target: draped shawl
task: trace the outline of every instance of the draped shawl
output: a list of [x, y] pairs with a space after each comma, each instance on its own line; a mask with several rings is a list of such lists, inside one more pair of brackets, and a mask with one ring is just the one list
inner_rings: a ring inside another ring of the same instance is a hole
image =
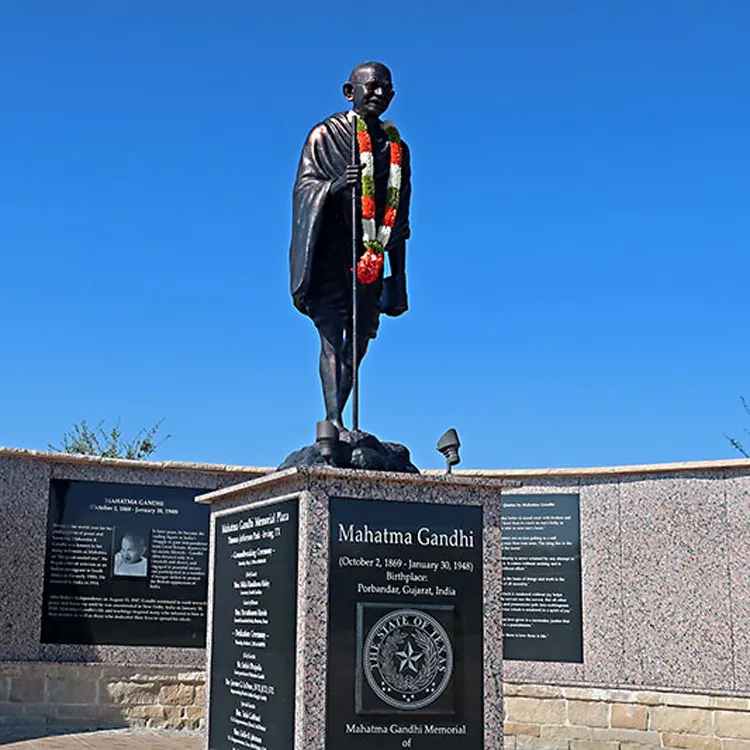
[[[290, 287], [295, 306], [306, 315], [305, 299], [310, 286], [313, 263], [319, 241], [331, 236], [331, 227], [324, 228], [327, 202], [335, 198], [330, 193], [333, 182], [344, 173], [351, 160], [352, 128], [349, 113], [344, 112], [333, 115], [314, 127], [309, 134], [302, 151], [293, 192], [293, 222], [290, 252]], [[402, 186], [397, 218], [386, 250], [390, 251], [403, 246], [409, 234], [410, 173], [408, 149], [403, 142]], [[376, 170], [376, 201], [378, 209], [377, 222], [381, 221], [385, 203], [384, 199], [378, 200], [378, 194], [385, 196], [387, 172], [378, 174]], [[334, 233], [349, 232], [348, 238], [340, 237], [342, 241], [351, 243], [351, 218], [333, 229]], [[360, 213], [357, 220], [358, 231], [360, 226]]]

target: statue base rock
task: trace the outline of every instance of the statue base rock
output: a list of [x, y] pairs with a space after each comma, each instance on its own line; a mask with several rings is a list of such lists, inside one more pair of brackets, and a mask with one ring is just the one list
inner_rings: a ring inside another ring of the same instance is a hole
[[279, 465], [278, 470], [304, 466], [318, 466], [331, 465], [339, 468], [397, 472], [420, 473], [418, 468], [411, 462], [409, 449], [401, 444], [381, 441], [373, 435], [360, 430], [340, 432], [334, 455], [330, 463], [321, 455], [317, 442], [292, 453]]

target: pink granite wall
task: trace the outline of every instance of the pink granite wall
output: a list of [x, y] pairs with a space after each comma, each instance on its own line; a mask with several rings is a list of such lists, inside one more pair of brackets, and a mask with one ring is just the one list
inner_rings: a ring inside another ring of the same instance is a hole
[[620, 686], [750, 695], [750, 466], [739, 468], [701, 468], [647, 473], [592, 471], [583, 476], [513, 476], [523, 482], [523, 487], [506, 491], [515, 494], [574, 492], [580, 493], [584, 644], [584, 664], [505, 662], [505, 677], [508, 681], [544, 684]]
[[0, 578], [0, 662], [76, 662], [145, 665], [170, 665], [202, 668], [205, 660], [204, 649], [186, 649], [103, 646], [45, 645], [40, 642], [47, 516], [50, 482], [52, 478], [92, 481], [218, 489], [259, 475], [263, 471], [250, 468], [187, 464], [127, 461], [8, 449], [0, 449], [0, 564], [4, 573]]

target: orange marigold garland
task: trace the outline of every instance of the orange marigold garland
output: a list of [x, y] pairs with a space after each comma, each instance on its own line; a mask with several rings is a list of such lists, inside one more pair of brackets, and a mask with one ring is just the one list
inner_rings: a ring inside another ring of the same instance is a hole
[[374, 283], [380, 276], [384, 263], [384, 253], [396, 220], [400, 196], [401, 180], [401, 169], [403, 154], [399, 133], [391, 121], [384, 122], [383, 126], [389, 141], [390, 165], [387, 186], [386, 206], [382, 224], [376, 228], [374, 164], [371, 138], [365, 121], [355, 115], [356, 120], [357, 138], [362, 169], [362, 194], [361, 203], [364, 252], [357, 263], [357, 279], [362, 284]]

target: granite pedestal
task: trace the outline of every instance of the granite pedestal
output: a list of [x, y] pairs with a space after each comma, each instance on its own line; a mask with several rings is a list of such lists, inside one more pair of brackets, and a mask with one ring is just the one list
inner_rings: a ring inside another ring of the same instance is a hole
[[500, 527], [500, 481], [452, 476], [428, 476], [311, 467], [285, 470], [199, 497], [198, 502], [211, 503], [211, 562], [208, 631], [208, 747], [212, 750], [313, 750], [398, 750], [497, 749], [503, 746]]

